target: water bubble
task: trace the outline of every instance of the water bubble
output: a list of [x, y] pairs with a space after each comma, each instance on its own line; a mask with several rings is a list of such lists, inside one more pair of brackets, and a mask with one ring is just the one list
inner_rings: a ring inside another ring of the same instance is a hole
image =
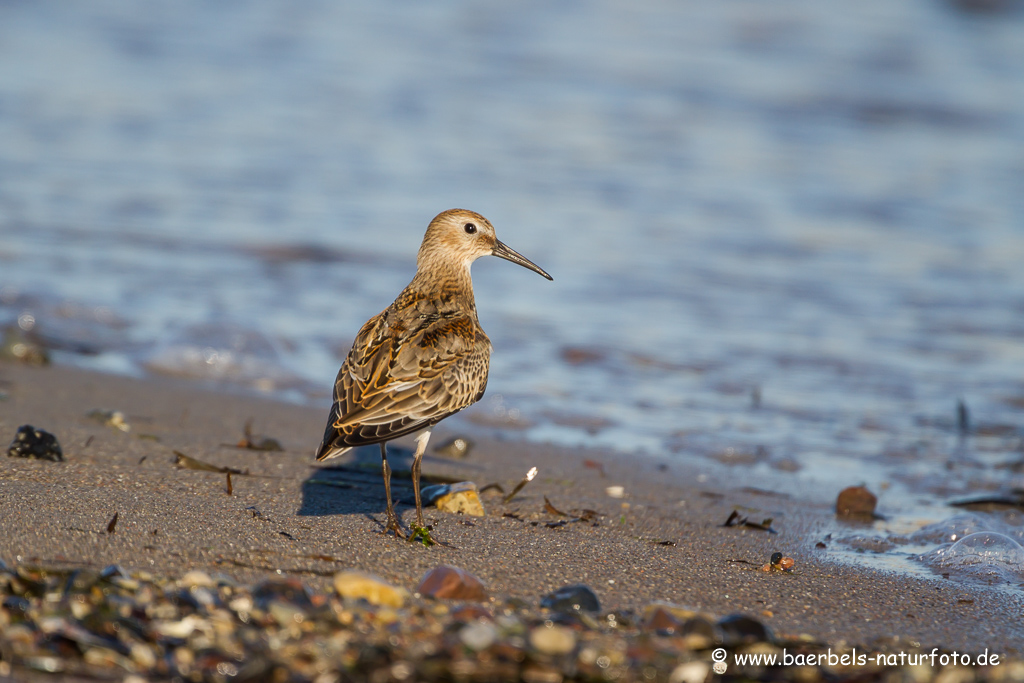
[[928, 525], [913, 533], [910, 537], [911, 541], [922, 544], [937, 543], [953, 543], [971, 534], [991, 529], [991, 525], [988, 520], [978, 515], [970, 513], [961, 513], [939, 522]]
[[970, 534], [951, 544], [946, 544], [920, 556], [919, 560], [946, 574], [955, 574], [961, 577], [980, 579], [990, 582], [994, 581], [1019, 582], [1024, 576], [1024, 548], [1018, 542], [1006, 535], [991, 531], [984, 531]]
[[955, 542], [941, 553], [939, 563], [948, 566], [987, 564], [1002, 565], [1015, 571], [1024, 571], [1024, 547], [1006, 535], [990, 531], [984, 531], [968, 535]]

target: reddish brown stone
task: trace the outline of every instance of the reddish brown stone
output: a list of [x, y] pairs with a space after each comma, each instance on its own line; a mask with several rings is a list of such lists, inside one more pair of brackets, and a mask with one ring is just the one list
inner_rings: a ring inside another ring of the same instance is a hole
[[451, 618], [456, 621], [467, 622], [482, 619], [493, 621], [493, 616], [488, 609], [480, 605], [474, 604], [465, 604], [451, 611]]
[[878, 498], [865, 487], [858, 486], [856, 487], [849, 487], [840, 492], [836, 505], [836, 514], [841, 517], [858, 517], [869, 518], [873, 517]]
[[673, 633], [680, 629], [682, 625], [682, 621], [675, 616], [669, 609], [663, 606], [658, 605], [649, 610], [643, 623], [643, 630], [648, 631], [656, 631]]
[[480, 580], [469, 572], [450, 565], [441, 565], [426, 574], [417, 589], [422, 596], [444, 599], [483, 601], [489, 598], [486, 588]]

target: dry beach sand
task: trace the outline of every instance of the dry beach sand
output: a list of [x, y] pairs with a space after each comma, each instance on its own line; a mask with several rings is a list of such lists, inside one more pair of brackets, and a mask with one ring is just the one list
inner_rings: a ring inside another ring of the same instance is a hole
[[[942, 580], [910, 577], [832, 563], [815, 546], [835, 517], [832, 509], [722, 481], [703, 481], [678, 462], [477, 438], [468, 459], [427, 456], [423, 474], [500, 484], [507, 493], [532, 465], [541, 473], [507, 504], [496, 491], [482, 493], [485, 517], [466, 517], [428, 509], [427, 516], [441, 545], [429, 548], [381, 535], [384, 501], [376, 447], [357, 453], [344, 473], [320, 468], [311, 455], [321, 436], [326, 410], [201, 390], [197, 385], [163, 379], [138, 380], [64, 367], [35, 368], [2, 362], [0, 366], [0, 435], [6, 448], [19, 425], [30, 424], [55, 434], [64, 448], [64, 463], [0, 457], [0, 557], [9, 567], [102, 568], [111, 564], [173, 578], [192, 570], [225, 574], [246, 585], [278, 576], [299, 578], [315, 592], [329, 591], [334, 572], [361, 568], [412, 592], [425, 573], [443, 563], [458, 566], [481, 578], [495, 599], [519, 598], [535, 608], [541, 596], [567, 584], [585, 583], [597, 593], [603, 610], [641, 611], [653, 601], [666, 601], [718, 616], [744, 612], [764, 622], [778, 636], [867, 648], [939, 647], [975, 653], [988, 650], [1019, 661], [1024, 645], [1021, 595]], [[249, 419], [255, 432], [278, 439], [284, 451], [266, 452], [235, 448]], [[229, 496], [225, 474], [175, 467], [175, 452], [249, 473], [232, 476]], [[777, 533], [721, 525], [735, 508], [752, 519], [772, 518]], [[86, 415], [95, 409], [123, 411], [132, 431], [122, 432]], [[776, 550], [796, 559], [793, 573], [764, 573], [760, 568]], [[412, 519], [411, 485], [399, 479], [394, 492], [404, 521]], [[551, 526], [586, 509], [602, 513], [593, 519]], [[442, 424], [432, 444], [443, 444], [454, 432]], [[403, 470], [410, 454], [398, 450], [394, 468]], [[563, 518], [545, 509], [545, 498], [569, 516]], [[623, 498], [609, 497], [608, 486], [623, 486]], [[118, 518], [113, 534], [106, 531], [115, 512]]]

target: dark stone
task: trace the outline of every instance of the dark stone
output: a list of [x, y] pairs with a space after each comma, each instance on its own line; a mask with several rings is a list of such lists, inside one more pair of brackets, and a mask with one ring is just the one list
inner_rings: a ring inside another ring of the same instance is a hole
[[261, 609], [266, 610], [272, 601], [279, 601], [296, 607], [304, 611], [313, 610], [313, 604], [309, 590], [300, 580], [293, 578], [287, 579], [268, 579], [258, 584], [253, 590], [252, 596], [255, 604]]
[[734, 614], [725, 617], [718, 622], [718, 626], [722, 633], [723, 641], [726, 646], [733, 646], [758, 642], [772, 642], [772, 635], [770, 629], [760, 621], [744, 614]]
[[720, 637], [713, 623], [706, 618], [701, 616], [695, 616], [686, 620], [677, 631], [678, 635], [685, 636], [701, 636], [707, 638], [710, 643], [714, 643], [719, 641]]
[[5, 609], [9, 612], [23, 614], [28, 613], [31, 607], [31, 601], [26, 598], [18, 596], [8, 596], [3, 599], [2, 606]]
[[566, 613], [579, 612], [599, 613], [601, 608], [597, 597], [593, 590], [584, 584], [577, 584], [563, 587], [544, 597], [541, 601], [540, 606], [553, 611]]
[[12, 457], [31, 458], [52, 461], [63, 461], [63, 455], [62, 450], [55, 436], [45, 431], [36, 429], [30, 425], [24, 425], [18, 428], [14, 439], [8, 447], [7, 456]]
[[101, 574], [93, 569], [77, 569], [70, 572], [64, 585], [64, 594], [88, 592], [101, 578]]
[[131, 576], [120, 565], [112, 564], [103, 568], [100, 574], [100, 578], [107, 581], [124, 580], [131, 579]]

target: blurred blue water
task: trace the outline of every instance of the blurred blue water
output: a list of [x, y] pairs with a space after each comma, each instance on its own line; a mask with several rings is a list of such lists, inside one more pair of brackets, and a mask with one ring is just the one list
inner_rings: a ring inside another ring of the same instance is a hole
[[[1020, 460], [1024, 371], [1024, 26], [1021, 12], [971, 16], [943, 0], [900, 2], [546, 3], [280, 2], [152, 4], [0, 2], [0, 323], [30, 313], [38, 333], [96, 354], [63, 353], [59, 360], [120, 372], [163, 372], [212, 378], [324, 406], [342, 354], [363, 321], [386, 306], [412, 276], [421, 233], [435, 213], [458, 205], [488, 215], [503, 240], [555, 275], [553, 284], [504, 261], [486, 259], [473, 268], [479, 312], [495, 347], [488, 397], [461, 418], [467, 428], [513, 430], [527, 438], [698, 458], [738, 479], [829, 499], [842, 484], [867, 482], [897, 508], [1021, 481], [1006, 464]], [[956, 437], [954, 410], [962, 396], [985, 433], [964, 444]]]

